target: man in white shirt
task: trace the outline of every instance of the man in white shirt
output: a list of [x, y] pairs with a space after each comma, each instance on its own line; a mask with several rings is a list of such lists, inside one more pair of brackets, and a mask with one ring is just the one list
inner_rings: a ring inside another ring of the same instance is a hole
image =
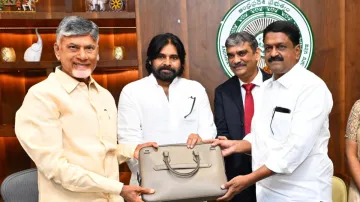
[[330, 137], [328, 116], [331, 111], [333, 103], [331, 94], [326, 85], [319, 77], [297, 64], [300, 56], [300, 32], [295, 24], [285, 21], [278, 21], [269, 25], [264, 31], [265, 58], [267, 64], [274, 74], [272, 79], [265, 82], [263, 86], [263, 99], [255, 112], [252, 124], [251, 133], [242, 140], [238, 141], [228, 140], [209, 140], [215, 145], [221, 145], [224, 156], [237, 152], [243, 153], [252, 151], [253, 173], [237, 177], [222, 186], [229, 191], [218, 200], [229, 200], [236, 194], [252, 184], [256, 183], [257, 200], [262, 202], [309, 201], [331, 201], [333, 165], [328, 156], [328, 141]]
[[[156, 35], [150, 42], [147, 52], [146, 68], [150, 76], [131, 83], [125, 86], [120, 95], [118, 110], [118, 141], [121, 143], [142, 143], [151, 140], [158, 143], [159, 145], [181, 143], [187, 143], [188, 147], [192, 148], [203, 139], [215, 138], [216, 134], [216, 129], [207, 94], [203, 86], [198, 82], [181, 78], [184, 69], [185, 59], [185, 49], [182, 43], [178, 37], [170, 33]], [[135, 183], [135, 176], [138, 170], [137, 161], [133, 158], [128, 164], [133, 173], [131, 184]]]

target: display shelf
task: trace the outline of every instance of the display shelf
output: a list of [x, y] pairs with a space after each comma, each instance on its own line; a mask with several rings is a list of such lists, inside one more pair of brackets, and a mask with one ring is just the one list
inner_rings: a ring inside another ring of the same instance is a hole
[[[46, 69], [53, 68], [59, 65], [60, 65], [60, 63], [56, 61], [51, 61], [31, 62], [20, 61], [16, 62], [0, 62], [0, 71], [3, 70], [13, 70], [11, 69], [18, 70], [31, 70]], [[112, 60], [110, 61], [98, 61], [97, 66], [98, 69], [102, 69], [107, 68], [114, 70], [115, 69], [119, 70], [124, 67], [124, 70], [131, 69], [137, 69], [138, 64], [137, 60]]]

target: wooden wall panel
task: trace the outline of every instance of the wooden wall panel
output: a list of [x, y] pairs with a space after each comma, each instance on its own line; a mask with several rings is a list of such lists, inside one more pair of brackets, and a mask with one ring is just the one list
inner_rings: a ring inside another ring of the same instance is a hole
[[345, 53], [346, 59], [345, 63], [346, 69], [346, 74], [345, 72], [346, 77], [345, 81], [346, 85], [346, 102], [345, 106], [346, 110], [346, 117], [348, 117], [350, 111], [352, 106], [356, 101], [356, 100], [360, 99], [360, 78], [359, 80], [360, 72], [360, 61], [358, 51], [360, 43], [360, 39], [359, 35], [360, 31], [360, 20], [357, 16], [358, 12], [358, 8], [360, 8], [360, 2], [357, 0], [346, 0], [345, 15], [346, 22], [345, 29], [346, 46]]
[[[65, 1], [67, 0], [41, 0], [43, 1], [39, 1], [36, 5], [36, 11], [39, 12], [65, 12]], [[85, 1], [83, 0], [77, 0], [80, 1]]]
[[[182, 41], [187, 50], [187, 33], [186, 31], [187, 27], [186, 5], [186, 1], [182, 0], [154, 0], [150, 1], [136, 0], [136, 21], [138, 44], [139, 75], [141, 77], [149, 75], [148, 74], [145, 68], [145, 64], [147, 48], [151, 39], [158, 34], [170, 32], [178, 36]], [[186, 68], [184, 74], [184, 76], [188, 78], [188, 68]], [[188, 67], [188, 53], [186, 59], [186, 66]]]
[[360, 78], [359, 80], [360, 72], [360, 61], [358, 51], [360, 43], [360, 39], [359, 35], [360, 31], [360, 20], [358, 16], [359, 13], [360, 3], [358, 0], [346, 0], [345, 9], [345, 16], [342, 18], [345, 18], [345, 52], [344, 50], [345, 58], [345, 80], [344, 78], [346, 92], [345, 95], [345, 120], [347, 121], [350, 112], [353, 104], [360, 98]]
[[23, 99], [26, 92], [25, 87], [25, 79], [21, 76], [23, 76], [23, 73], [19, 72], [20, 73], [16, 72], [12, 74], [0, 74], [0, 92], [1, 96], [0, 105], [0, 123], [3, 124], [13, 124], [15, 119], [14, 120], [15, 114], [16, 112], [21, 105]]
[[135, 29], [100, 29], [100, 39], [99, 43], [100, 53], [99, 51], [100, 56], [100, 60], [114, 60], [113, 53], [113, 47], [116, 46], [122, 46], [125, 48], [123, 61], [124, 60], [136, 60], [137, 58], [137, 50], [133, 47], [136, 47], [136, 36]]
[[9, 175], [16, 172], [27, 169], [31, 167], [31, 160], [27, 155], [25, 151], [22, 148], [16, 137], [0, 137], [0, 185], [4, 179]]
[[118, 101], [119, 99], [120, 93], [125, 86], [126, 85], [131, 82], [138, 80], [138, 71], [136, 70], [132, 70], [134, 71], [126, 71], [115, 73], [108, 73], [107, 77], [108, 79], [107, 83], [108, 87], [107, 88], [113, 96], [115, 100], [116, 105], [118, 105]]
[[[344, 35], [345, 21], [344, 14], [345, 2], [337, 0], [321, 1], [310, 1], [302, 0], [301, 4], [301, 8], [309, 19], [314, 33], [315, 41], [315, 50], [313, 60], [309, 70], [313, 72], [324, 80], [331, 92], [333, 97], [333, 108], [330, 117], [330, 128], [331, 136], [329, 144], [329, 155], [333, 162], [334, 166], [334, 175], [341, 176], [347, 179], [344, 154], [344, 143], [345, 124], [346, 120], [345, 115], [345, 54], [345, 39]], [[336, 9], [339, 12], [332, 12]]]
[[[0, 125], [4, 124], [10, 128], [13, 126], [15, 119], [15, 114], [21, 105], [25, 95], [29, 88], [36, 83], [46, 78], [46, 71], [29, 71], [27, 72], [22, 72], [0, 73]], [[5, 177], [15, 172], [19, 171], [24, 170], [32, 166], [32, 162], [20, 145], [16, 137], [0, 137], [0, 184]]]
[[137, 70], [130, 70], [128, 71], [113, 72], [99, 73], [94, 73], [93, 76], [96, 81], [105, 88], [110, 91], [110, 92], [113, 96], [115, 100], [116, 106], [118, 103], [120, 93], [125, 85], [138, 79], [138, 74], [139, 74]]
[[223, 17], [230, 8], [242, 0], [222, 1], [216, 1], [208, 0], [198, 1], [188, 0], [187, 3], [188, 13], [187, 13], [189, 21], [188, 22], [189, 41], [189, 47], [188, 51], [190, 60], [189, 63], [189, 75], [190, 79], [198, 81], [206, 88], [212, 107], [213, 105], [214, 95], [214, 91], [217, 86], [227, 80], [228, 78], [224, 72], [219, 62], [216, 51], [216, 40], [218, 28]]

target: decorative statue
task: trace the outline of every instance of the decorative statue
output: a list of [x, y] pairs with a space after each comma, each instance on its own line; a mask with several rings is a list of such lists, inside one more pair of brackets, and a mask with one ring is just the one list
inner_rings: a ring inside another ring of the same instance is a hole
[[1, 50], [1, 59], [5, 62], [15, 62], [16, 60], [16, 56], [15, 52], [13, 48], [5, 47], [4, 46]]
[[26, 9], [27, 7], [29, 11], [34, 11], [34, 7], [32, 6], [35, 0], [23, 0], [22, 7], [24, 11], [28, 10]]
[[17, 10], [19, 10], [20, 12], [21, 8], [22, 5], [20, 0], [17, 0], [16, 3]]
[[35, 29], [36, 34], [38, 38], [38, 41], [30, 46], [25, 52], [24, 56], [24, 60], [28, 62], [36, 62], [40, 61], [42, 50], [42, 40], [39, 34], [37, 29]]
[[105, 4], [107, 0], [91, 0], [91, 6], [90, 10], [92, 11], [96, 11], [97, 10], [96, 5], [97, 5], [101, 8], [98, 10], [102, 11], [105, 11]]

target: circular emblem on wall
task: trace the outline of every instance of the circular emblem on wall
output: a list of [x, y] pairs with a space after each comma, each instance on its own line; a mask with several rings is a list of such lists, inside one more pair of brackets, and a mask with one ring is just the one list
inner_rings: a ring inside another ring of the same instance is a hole
[[310, 24], [305, 16], [297, 6], [286, 0], [244, 0], [235, 5], [226, 13], [221, 22], [218, 30], [216, 42], [217, 52], [220, 63], [226, 74], [230, 77], [234, 75], [230, 67], [229, 67], [225, 44], [227, 37], [234, 32], [246, 31], [255, 36], [261, 50], [261, 58], [258, 63], [258, 67], [267, 69], [264, 58], [263, 30], [270, 24], [275, 21], [282, 20], [286, 20], [292, 22], [298, 26], [300, 30], [301, 37], [300, 41], [301, 53], [299, 64], [307, 69], [312, 59], [314, 46], [312, 30]]

